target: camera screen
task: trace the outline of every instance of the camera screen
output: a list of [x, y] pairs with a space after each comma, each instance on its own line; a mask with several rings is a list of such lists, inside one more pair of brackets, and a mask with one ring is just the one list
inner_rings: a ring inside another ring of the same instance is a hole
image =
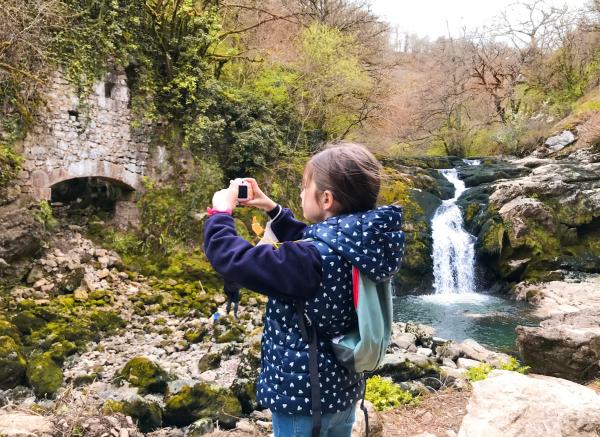
[[245, 185], [240, 185], [238, 188], [238, 198], [241, 199], [246, 199], [248, 196], [248, 187]]

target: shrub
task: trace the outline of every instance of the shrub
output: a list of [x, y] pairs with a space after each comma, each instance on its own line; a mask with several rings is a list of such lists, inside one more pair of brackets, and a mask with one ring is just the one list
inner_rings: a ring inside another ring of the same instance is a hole
[[418, 405], [419, 401], [417, 397], [413, 397], [410, 393], [400, 388], [400, 386], [392, 382], [391, 379], [378, 376], [373, 376], [367, 380], [367, 384], [366, 399], [370, 401], [378, 411], [382, 411], [399, 407], [403, 405]]
[[[467, 378], [472, 382], [478, 381], [486, 379], [489, 374], [495, 368], [487, 363], [481, 363], [480, 365], [471, 368], [467, 370]], [[498, 368], [502, 370], [513, 371], [524, 374], [529, 370], [530, 366], [522, 366], [515, 357], [510, 357], [508, 362], [504, 363]]]

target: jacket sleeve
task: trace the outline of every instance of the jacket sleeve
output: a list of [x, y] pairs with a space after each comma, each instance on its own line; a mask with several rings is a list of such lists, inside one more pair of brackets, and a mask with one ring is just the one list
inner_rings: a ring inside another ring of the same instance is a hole
[[233, 280], [241, 286], [266, 295], [278, 298], [291, 299], [296, 298], [307, 299], [315, 295], [321, 281], [321, 258], [317, 249], [311, 242], [284, 242], [277, 250], [274, 246], [266, 244], [254, 246], [236, 234], [234, 218], [229, 215], [218, 213], [207, 219], [204, 228], [205, 237], [204, 244], [204, 249], [208, 259], [215, 270], [228, 280]]
[[280, 204], [275, 208], [267, 213], [271, 220], [271, 229], [279, 241], [295, 241], [303, 238], [303, 233], [307, 225], [304, 223], [295, 219], [293, 214], [289, 208], [283, 208]]

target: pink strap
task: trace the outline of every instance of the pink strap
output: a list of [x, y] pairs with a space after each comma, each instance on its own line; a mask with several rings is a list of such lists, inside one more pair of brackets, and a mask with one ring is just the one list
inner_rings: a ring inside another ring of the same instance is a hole
[[353, 266], [352, 270], [353, 288], [353, 300], [355, 309], [358, 309], [358, 302], [359, 280], [359, 271], [357, 267]]
[[208, 216], [211, 216], [217, 213], [225, 213], [231, 215], [232, 215], [232, 210], [233, 209], [229, 208], [225, 210], [219, 210], [209, 207], [208, 206], [207, 211]]

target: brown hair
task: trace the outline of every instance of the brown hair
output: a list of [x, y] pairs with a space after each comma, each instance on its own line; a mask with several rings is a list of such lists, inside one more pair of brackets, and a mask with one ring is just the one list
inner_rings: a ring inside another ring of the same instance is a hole
[[335, 214], [345, 214], [370, 210], [375, 208], [381, 184], [381, 165], [369, 150], [358, 144], [346, 142], [332, 143], [328, 148], [314, 155], [309, 161], [306, 166], [303, 178], [304, 186], [313, 180], [318, 192], [331, 191], [338, 206]]

